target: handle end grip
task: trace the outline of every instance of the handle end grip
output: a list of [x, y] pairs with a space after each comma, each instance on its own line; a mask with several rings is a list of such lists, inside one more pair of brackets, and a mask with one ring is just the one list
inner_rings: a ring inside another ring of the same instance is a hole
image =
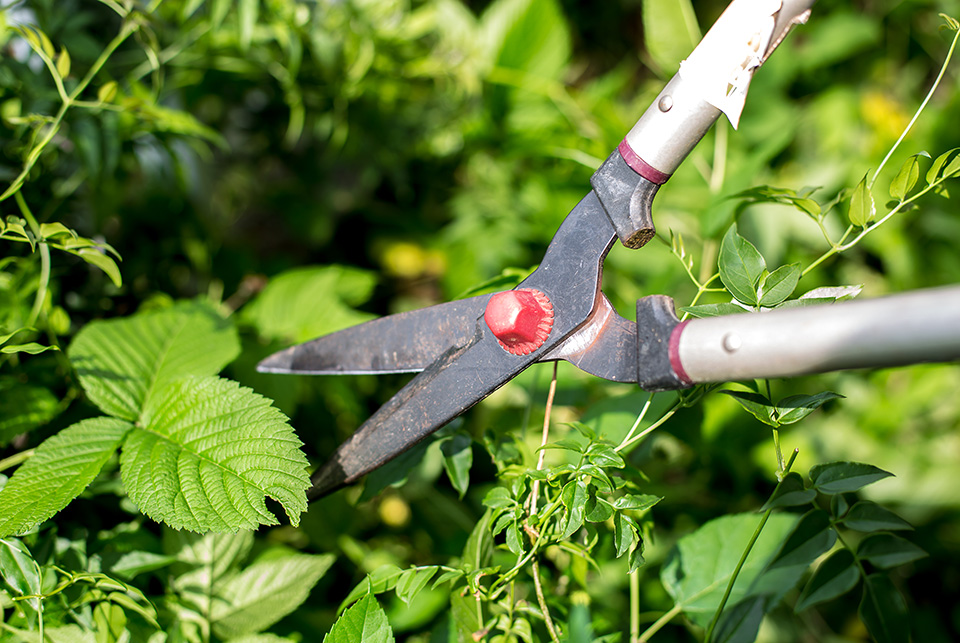
[[656, 232], [652, 216], [652, 203], [661, 183], [665, 182], [669, 176], [658, 173], [652, 177], [655, 181], [635, 169], [633, 164], [628, 163], [629, 154], [625, 154], [622, 148], [631, 149], [623, 143], [619, 148], [613, 152], [591, 177], [591, 184], [623, 245], [628, 248], [639, 249], [653, 238]]

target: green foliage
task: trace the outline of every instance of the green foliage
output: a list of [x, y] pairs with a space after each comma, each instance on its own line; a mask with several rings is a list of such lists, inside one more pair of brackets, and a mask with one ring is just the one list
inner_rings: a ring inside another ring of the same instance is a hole
[[394, 637], [385, 614], [372, 594], [367, 594], [359, 601], [344, 612], [334, 625], [329, 634], [324, 637], [324, 642], [337, 643], [392, 643]]

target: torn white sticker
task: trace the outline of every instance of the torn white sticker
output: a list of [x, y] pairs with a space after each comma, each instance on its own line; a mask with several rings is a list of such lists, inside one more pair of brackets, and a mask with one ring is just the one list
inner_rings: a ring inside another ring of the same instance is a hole
[[724, 113], [734, 128], [738, 127], [739, 120], [753, 74], [761, 64], [771, 40], [775, 26], [775, 15], [781, 10], [782, 0], [734, 0], [724, 12], [689, 57], [681, 63], [679, 74], [683, 79], [698, 87], [704, 100]]

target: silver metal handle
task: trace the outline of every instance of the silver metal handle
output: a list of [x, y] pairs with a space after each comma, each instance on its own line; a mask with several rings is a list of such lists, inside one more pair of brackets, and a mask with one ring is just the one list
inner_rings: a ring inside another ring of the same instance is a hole
[[760, 378], [780, 378], [845, 369], [887, 367], [924, 362], [947, 362], [960, 359], [960, 285], [912, 292], [882, 298], [793, 309], [692, 320], [676, 327], [671, 337], [671, 363], [678, 376], [690, 383], [729, 381]]

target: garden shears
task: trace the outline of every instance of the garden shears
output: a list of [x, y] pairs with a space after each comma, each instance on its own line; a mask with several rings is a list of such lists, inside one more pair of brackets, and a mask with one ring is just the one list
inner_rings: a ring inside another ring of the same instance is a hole
[[734, 0], [631, 130], [591, 178], [591, 191], [575, 206], [558, 229], [538, 268], [512, 290], [473, 297], [377, 319], [286, 349], [260, 362], [261, 372], [295, 374], [350, 374], [419, 373], [360, 427], [312, 477], [311, 500], [349, 484], [407, 450], [537, 362], [566, 360], [589, 374], [617, 382], [634, 382], [648, 391], [679, 389], [699, 383], [791, 376], [849, 368], [890, 366], [927, 361], [950, 361], [960, 358], [960, 287], [920, 291], [887, 298], [775, 311], [679, 321], [670, 297], [652, 294], [637, 301], [635, 322], [618, 315], [600, 289], [602, 266], [606, 255], [618, 238], [627, 248], [639, 249], [655, 235], [650, 206], [657, 192], [722, 113], [736, 126], [752, 76], [794, 26], [805, 22], [815, 0]]

